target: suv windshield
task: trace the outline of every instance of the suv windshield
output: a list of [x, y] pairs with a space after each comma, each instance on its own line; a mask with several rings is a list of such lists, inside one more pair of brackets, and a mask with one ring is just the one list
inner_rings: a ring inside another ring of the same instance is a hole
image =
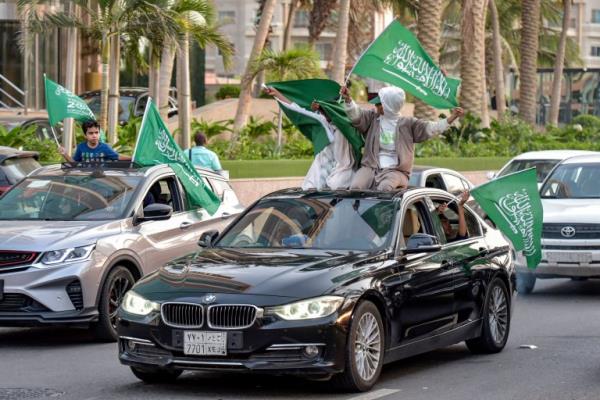
[[397, 205], [392, 201], [340, 198], [306, 198], [304, 199], [269, 199], [262, 201], [246, 213], [217, 243], [216, 247], [241, 248], [292, 248], [334, 250], [351, 250], [362, 251], [382, 249], [388, 246], [392, 236]]
[[560, 160], [514, 160], [507, 165], [498, 175], [498, 177], [504, 176], [509, 174], [527, 169], [534, 167], [536, 168], [537, 180], [538, 183], [542, 183], [546, 177]]
[[71, 176], [30, 177], [24, 180], [0, 198], [0, 220], [58, 220], [77, 221], [108, 220], [122, 218], [133, 193], [141, 180], [141, 177], [116, 177], [112, 176], [96, 177], [85, 175]]
[[600, 164], [564, 164], [558, 166], [548, 178], [541, 189], [541, 198], [600, 198], [600, 187], [598, 183], [600, 180]]
[[21, 158], [9, 158], [4, 161], [0, 167], [6, 176], [10, 184], [16, 184], [20, 180], [31, 172], [40, 167], [40, 164], [32, 157], [25, 157]]

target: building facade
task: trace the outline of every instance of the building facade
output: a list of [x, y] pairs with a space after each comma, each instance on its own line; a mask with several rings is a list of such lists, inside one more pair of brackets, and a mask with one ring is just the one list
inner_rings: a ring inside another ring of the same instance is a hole
[[579, 45], [581, 58], [585, 68], [600, 68], [600, 0], [574, 0], [572, 5], [570, 29], [569, 34]]

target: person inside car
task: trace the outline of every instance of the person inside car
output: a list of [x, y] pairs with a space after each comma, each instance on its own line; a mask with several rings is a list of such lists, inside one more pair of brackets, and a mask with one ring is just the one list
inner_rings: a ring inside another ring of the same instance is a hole
[[126, 156], [120, 155], [107, 144], [100, 141], [100, 127], [97, 121], [90, 120], [83, 123], [82, 128], [86, 141], [77, 145], [75, 153], [72, 158], [64, 147], [59, 147], [59, 151], [68, 162], [103, 162], [109, 160], [131, 160], [131, 156]]
[[454, 230], [451, 225], [450, 221], [444, 213], [448, 208], [448, 203], [443, 203], [437, 206], [437, 213], [443, 228], [448, 243], [469, 238], [464, 211], [464, 205], [470, 196], [470, 192], [466, 189], [460, 196], [457, 207], [458, 223], [458, 229]]

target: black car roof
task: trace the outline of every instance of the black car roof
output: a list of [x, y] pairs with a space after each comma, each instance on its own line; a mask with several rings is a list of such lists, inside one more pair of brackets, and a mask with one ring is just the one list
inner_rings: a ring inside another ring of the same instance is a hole
[[389, 191], [384, 192], [367, 190], [324, 190], [320, 191], [314, 190], [304, 190], [300, 188], [288, 188], [271, 193], [263, 197], [263, 199], [278, 198], [305, 198], [328, 197], [334, 197], [358, 199], [370, 199], [389, 200], [402, 198], [403, 195], [413, 189], [403, 189], [389, 192]]
[[9, 158], [32, 157], [37, 160], [39, 157], [39, 153], [32, 151], [24, 151], [9, 147], [4, 146], [0, 146], [0, 163]]

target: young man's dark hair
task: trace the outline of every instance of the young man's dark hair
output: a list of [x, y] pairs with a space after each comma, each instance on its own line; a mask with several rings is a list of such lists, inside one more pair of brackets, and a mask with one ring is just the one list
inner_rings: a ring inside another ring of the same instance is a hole
[[197, 132], [194, 137], [194, 140], [197, 146], [205, 146], [207, 141], [207, 139], [205, 135], [201, 132]]

